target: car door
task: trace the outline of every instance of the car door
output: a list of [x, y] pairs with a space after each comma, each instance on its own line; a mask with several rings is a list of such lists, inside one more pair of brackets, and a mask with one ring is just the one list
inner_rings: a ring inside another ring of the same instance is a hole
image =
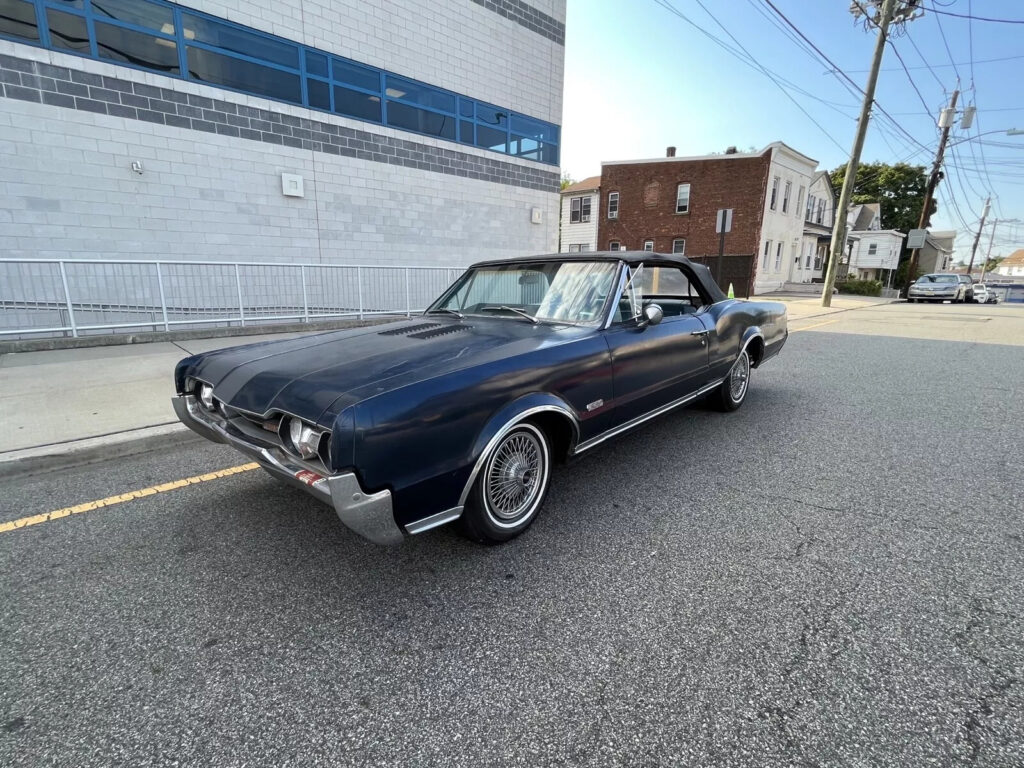
[[[614, 406], [613, 419], [618, 425], [638, 418], [689, 394], [702, 387], [708, 374], [708, 336], [714, 328], [697, 313], [704, 299], [696, 291], [694, 283], [679, 266], [656, 264], [630, 271], [606, 333], [612, 363]], [[660, 323], [650, 324], [638, 319], [642, 306], [658, 303], [665, 314]]]

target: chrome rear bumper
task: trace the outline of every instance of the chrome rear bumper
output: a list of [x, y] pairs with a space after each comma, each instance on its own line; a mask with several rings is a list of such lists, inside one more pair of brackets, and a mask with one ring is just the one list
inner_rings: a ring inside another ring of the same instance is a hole
[[258, 446], [231, 433], [224, 422], [213, 417], [204, 410], [192, 395], [172, 397], [172, 403], [176, 414], [185, 425], [206, 439], [229, 445], [255, 461], [277, 478], [301, 489], [334, 508], [341, 522], [360, 535], [374, 543], [387, 545], [400, 543], [405, 536], [394, 518], [390, 491], [386, 490], [371, 494], [364, 492], [355, 474], [350, 472], [323, 476], [305, 467], [281, 450]]

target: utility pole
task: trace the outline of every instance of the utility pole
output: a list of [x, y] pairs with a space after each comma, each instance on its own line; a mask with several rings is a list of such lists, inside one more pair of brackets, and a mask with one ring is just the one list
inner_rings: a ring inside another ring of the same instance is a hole
[[[925, 196], [919, 220], [918, 229], [926, 229], [930, 219], [930, 209], [934, 193], [940, 177], [943, 158], [950, 131], [955, 120], [955, 111], [959, 95], [958, 89], [953, 92], [949, 108], [943, 109], [940, 118], [942, 131], [935, 159], [926, 187]], [[917, 258], [919, 249], [915, 248], [911, 252], [907, 274], [907, 290], [914, 281]]]
[[997, 218], [992, 221], [992, 230], [984, 262], [983, 262], [981, 275], [979, 282], [984, 282], [984, 278], [987, 266], [988, 265], [994, 240], [996, 229], [999, 223], [999, 219]]
[[978, 230], [972, 246], [971, 255], [967, 272], [968, 277], [970, 277], [977, 249], [983, 230], [985, 223], [985, 221], [990, 209], [990, 197], [986, 199], [986, 200]]
[[854, 187], [861, 154], [869, 122], [871, 109], [874, 103], [874, 95], [886, 43], [889, 26], [894, 14], [896, 0], [885, 0], [879, 15], [878, 24], [878, 33], [864, 99], [858, 121], [856, 134], [838, 204], [835, 213], [829, 260], [822, 295], [822, 307], [830, 307], [838, 264], [843, 252], [846, 238], [848, 208]]

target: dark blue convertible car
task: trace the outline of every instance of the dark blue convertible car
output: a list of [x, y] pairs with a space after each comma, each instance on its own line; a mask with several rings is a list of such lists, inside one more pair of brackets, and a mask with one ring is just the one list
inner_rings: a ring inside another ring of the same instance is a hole
[[784, 304], [727, 299], [704, 267], [681, 257], [641, 252], [612, 252], [485, 262], [470, 267], [423, 315], [398, 322], [226, 349], [185, 358], [176, 367], [174, 407], [180, 419], [199, 434], [237, 448], [273, 474], [333, 506], [344, 525], [382, 545], [454, 521], [474, 540], [501, 543], [523, 532], [535, 518], [546, 496], [552, 467], [662, 413], [705, 396], [727, 412], [743, 405], [751, 370], [779, 352], [789, 335]]

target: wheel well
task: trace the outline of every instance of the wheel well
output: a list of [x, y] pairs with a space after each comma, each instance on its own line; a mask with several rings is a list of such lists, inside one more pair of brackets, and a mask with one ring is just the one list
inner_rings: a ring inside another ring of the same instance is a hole
[[759, 336], [754, 338], [748, 343], [747, 350], [751, 360], [751, 366], [756, 368], [762, 360], [764, 355], [765, 347], [763, 339]]
[[553, 460], [557, 463], [564, 463], [568, 458], [574, 437], [574, 431], [573, 426], [569, 418], [556, 412], [551, 411], [538, 413], [531, 416], [524, 421], [534, 424], [542, 430], [550, 442]]

